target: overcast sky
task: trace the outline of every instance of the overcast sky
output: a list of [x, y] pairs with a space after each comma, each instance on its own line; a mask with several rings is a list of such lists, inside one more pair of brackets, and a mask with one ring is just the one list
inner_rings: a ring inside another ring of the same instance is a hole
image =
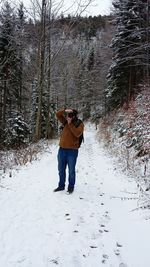
[[[94, 2], [89, 6], [91, 7], [87, 8], [86, 12], [83, 14], [96, 15], [102, 15], [109, 14], [110, 12], [110, 11], [112, 4], [112, 0], [91, 0]], [[65, 0], [67, 3], [72, 2], [75, 0]], [[82, 2], [86, 1], [85, 2], [89, 0], [82, 0], [84, 1]], [[75, 1], [77, 2], [78, 2], [80, 1]]]
[[[84, 15], [90, 15], [94, 16], [95, 15], [108, 15], [110, 13], [112, 5], [112, 0], [91, 0], [94, 2], [85, 10], [87, 11], [81, 14]], [[75, 13], [77, 9], [77, 3], [79, 2], [83, 3], [87, 3], [88, 1], [89, 0], [54, 0], [54, 2], [52, 0], [52, 3], [58, 2], [56, 3], [62, 3], [60, 2], [64, 1], [65, 5], [66, 6], [62, 5], [64, 6], [60, 9], [61, 11], [65, 10], [66, 12], [64, 13], [69, 14], [69, 13], [71, 14], [72, 12]], [[25, 6], [27, 7], [29, 5], [30, 1], [31, 0], [23, 0]], [[41, 0], [37, 0], [41, 3], [43, 1]], [[22, 0], [17, 0], [20, 1]], [[71, 7], [72, 5], [72, 8], [70, 8]], [[68, 8], [69, 6], [69, 9]], [[80, 12], [79, 13], [80, 15]]]
[[93, 4], [93, 7], [92, 5], [89, 9], [88, 7], [88, 12], [92, 14], [93, 15], [106, 15], [104, 14], [108, 15], [110, 13], [112, 5], [112, 0], [95, 0]]

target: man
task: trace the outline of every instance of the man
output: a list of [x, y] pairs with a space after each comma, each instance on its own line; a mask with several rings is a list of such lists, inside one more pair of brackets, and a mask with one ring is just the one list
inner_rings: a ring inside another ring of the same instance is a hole
[[58, 187], [53, 191], [56, 192], [61, 191], [65, 189], [66, 173], [66, 167], [68, 166], [69, 173], [68, 182], [68, 193], [72, 193], [74, 190], [76, 175], [75, 170], [76, 162], [78, 154], [78, 150], [80, 146], [80, 138], [83, 133], [84, 127], [84, 125], [82, 121], [78, 119], [77, 115], [77, 111], [73, 109], [61, 109], [63, 110], [59, 110], [56, 114], [58, 120], [62, 123], [63, 127], [60, 138], [58, 156], [58, 162], [59, 180]]

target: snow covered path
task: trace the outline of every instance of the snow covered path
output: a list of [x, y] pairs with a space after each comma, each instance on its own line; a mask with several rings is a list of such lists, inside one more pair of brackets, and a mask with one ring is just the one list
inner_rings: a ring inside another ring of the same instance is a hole
[[72, 195], [67, 195], [65, 191], [53, 193], [53, 189], [57, 186], [57, 155], [58, 145], [54, 144], [50, 146], [51, 153], [46, 152], [42, 155], [41, 160], [35, 162], [24, 167], [18, 172], [14, 171], [12, 178], [7, 177], [1, 180], [0, 197], [0, 267], [48, 267], [52, 266], [71, 267], [150, 267], [150, 261], [149, 245], [150, 235], [150, 224], [149, 220], [144, 220], [139, 211], [131, 211], [137, 207], [137, 199], [138, 195], [135, 183], [131, 178], [128, 178], [116, 171], [109, 157], [105, 155], [95, 137], [95, 130], [89, 126], [85, 134], [85, 142], [81, 148], [79, 154], [77, 166], [77, 181], [75, 190]]

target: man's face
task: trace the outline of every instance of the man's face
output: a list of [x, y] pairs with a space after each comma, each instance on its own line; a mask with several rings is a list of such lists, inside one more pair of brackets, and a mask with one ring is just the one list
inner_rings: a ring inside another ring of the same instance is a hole
[[65, 118], [73, 118], [74, 116], [74, 115], [73, 111], [69, 112], [65, 112], [64, 114]]

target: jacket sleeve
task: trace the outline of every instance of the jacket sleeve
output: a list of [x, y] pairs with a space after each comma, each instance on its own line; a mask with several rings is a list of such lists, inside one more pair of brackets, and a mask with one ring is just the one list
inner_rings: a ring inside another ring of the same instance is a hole
[[65, 109], [62, 109], [58, 111], [57, 110], [56, 115], [57, 119], [62, 123], [66, 123], [66, 120], [64, 116], [63, 116]]
[[69, 126], [69, 127], [74, 136], [79, 137], [80, 137], [80, 136], [83, 132], [84, 128], [84, 124], [82, 123], [77, 127], [72, 123], [71, 123], [67, 125]]

